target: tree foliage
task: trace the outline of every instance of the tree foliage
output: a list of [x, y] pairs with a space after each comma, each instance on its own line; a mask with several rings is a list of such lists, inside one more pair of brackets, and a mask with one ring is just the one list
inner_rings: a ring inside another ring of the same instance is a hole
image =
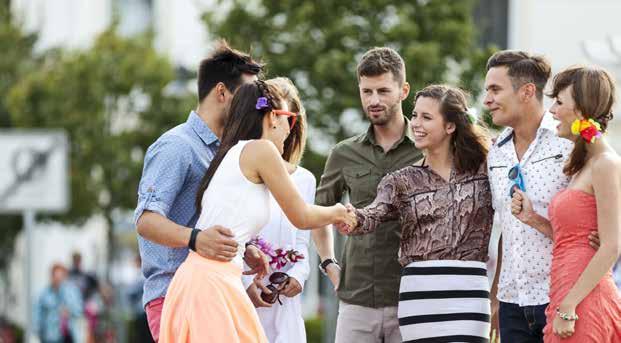
[[[80, 51], [67, 51], [59, 50], [46, 53], [39, 65], [21, 78], [10, 90], [7, 100], [14, 124], [21, 127], [62, 128], [68, 133], [70, 144], [70, 164], [71, 206], [68, 212], [54, 218], [68, 223], [81, 223], [95, 214], [103, 215], [112, 231], [114, 210], [130, 210], [135, 207], [137, 186], [141, 173], [144, 151], [165, 130], [183, 121], [192, 104], [191, 98], [167, 96], [164, 90], [174, 78], [174, 70], [168, 60], [158, 54], [152, 46], [150, 36], [127, 38], [119, 37], [113, 27], [97, 38], [91, 49]], [[108, 254], [115, 254], [112, 246]]]
[[[362, 118], [355, 71], [358, 59], [367, 50], [375, 46], [388, 46], [397, 50], [406, 62], [407, 79], [412, 87], [412, 93], [430, 83], [450, 82], [470, 91], [474, 95], [478, 95], [485, 60], [489, 55], [489, 49], [478, 48], [472, 11], [476, 1], [470, 0], [445, 1], [441, 0], [393, 1], [381, 0], [327, 1], [284, 0], [234, 1], [219, 1], [219, 5], [203, 15], [209, 32], [216, 36], [225, 38], [235, 47], [252, 51], [253, 55], [261, 57], [268, 63], [268, 76], [289, 76], [300, 89], [312, 125], [323, 131], [332, 143], [355, 133], [345, 113], [356, 113]], [[323, 168], [324, 157], [310, 150], [304, 163], [318, 175]], [[411, 101], [406, 101], [403, 112], [410, 114], [413, 107]], [[227, 12], [222, 14], [225, 4], [231, 4]]]
[[[27, 72], [28, 68], [32, 68], [35, 61], [32, 51], [36, 39], [36, 35], [23, 32], [18, 24], [11, 19], [9, 8], [9, 1], [3, 0], [0, 3], [0, 52], [0, 96], [0, 128], [8, 128], [12, 126], [6, 102], [6, 95], [11, 87], [16, 84], [22, 75]], [[15, 239], [22, 225], [21, 217], [17, 215], [0, 215], [0, 270], [4, 269], [11, 258]]]

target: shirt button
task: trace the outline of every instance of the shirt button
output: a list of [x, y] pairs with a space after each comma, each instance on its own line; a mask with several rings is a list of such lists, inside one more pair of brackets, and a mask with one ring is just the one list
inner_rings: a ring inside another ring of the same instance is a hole
[[154, 187], [150, 186], [147, 191], [149, 192], [153, 192], [153, 188]]

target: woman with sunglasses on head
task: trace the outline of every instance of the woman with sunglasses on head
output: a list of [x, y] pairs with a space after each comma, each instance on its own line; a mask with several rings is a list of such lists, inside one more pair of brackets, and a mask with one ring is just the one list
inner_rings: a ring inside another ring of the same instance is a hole
[[[611, 269], [618, 258], [621, 250], [621, 159], [603, 137], [612, 114], [615, 92], [615, 85], [609, 73], [602, 69], [594, 67], [574, 66], [555, 75], [551, 96], [556, 100], [550, 111], [560, 123], [557, 128], [557, 135], [575, 143], [569, 159], [562, 171], [571, 178], [570, 184], [553, 198], [548, 209], [550, 221], [540, 219], [542, 230], [551, 232], [554, 242], [551, 270], [550, 303], [546, 310], [547, 322], [544, 332], [544, 342], [621, 342], [621, 299], [611, 276]], [[512, 203], [512, 212], [522, 221], [543, 217], [534, 211], [530, 199], [522, 192], [516, 191]], [[592, 230], [598, 230], [601, 245], [598, 250], [592, 249], [587, 238]]]
[[[244, 246], [269, 220], [269, 192], [273, 195], [287, 217], [298, 228], [308, 228], [346, 221], [348, 217], [345, 207], [338, 204], [329, 208], [307, 204], [300, 195], [288, 173], [282, 158], [285, 142], [295, 121], [296, 113], [291, 112], [280, 87], [260, 81], [239, 86], [233, 98], [224, 130], [220, 148], [209, 167], [197, 195], [197, 205], [200, 215], [195, 227], [206, 227], [221, 225], [231, 229], [239, 246]], [[236, 257], [230, 262], [222, 262], [205, 258], [192, 251], [176, 272], [167, 292], [162, 315], [160, 334], [160, 342], [268, 342], [254, 308], [241, 282], [243, 251], [238, 251]]]
[[488, 340], [490, 328], [490, 302], [486, 263], [493, 216], [490, 188], [487, 176], [486, 161], [488, 138], [483, 129], [474, 123], [467, 111], [466, 95], [459, 89], [442, 85], [431, 85], [416, 93], [411, 122], [416, 147], [424, 152], [424, 159], [417, 165], [410, 166], [385, 176], [378, 186], [377, 196], [370, 206], [352, 211], [354, 227], [339, 226], [339, 230], [345, 234], [356, 235], [372, 232], [382, 221], [399, 219], [402, 227], [399, 259], [404, 268], [402, 273], [398, 311], [401, 334], [404, 341], [445, 342], [482, 342]]
[[[271, 250], [272, 260], [271, 267], [274, 272], [259, 280], [247, 275], [243, 277], [244, 285], [250, 298], [257, 309], [258, 315], [270, 343], [306, 342], [306, 337], [300, 297], [304, 284], [310, 273], [308, 258], [308, 247], [311, 231], [297, 229], [287, 218], [274, 198], [270, 195], [270, 218], [268, 223], [258, 234], [259, 244], [266, 250]], [[299, 165], [304, 151], [306, 140], [306, 126], [305, 111], [300, 99], [298, 91], [291, 81], [286, 78], [281, 77], [267, 80], [265, 84], [277, 86], [283, 91], [284, 100], [288, 103], [289, 110], [297, 114], [297, 120], [285, 142], [282, 156], [289, 174], [305, 202], [312, 204], [315, 196], [316, 180], [312, 173]], [[283, 256], [288, 249], [294, 250], [299, 256]], [[281, 249], [278, 259], [276, 249]], [[277, 264], [278, 260], [285, 265]]]

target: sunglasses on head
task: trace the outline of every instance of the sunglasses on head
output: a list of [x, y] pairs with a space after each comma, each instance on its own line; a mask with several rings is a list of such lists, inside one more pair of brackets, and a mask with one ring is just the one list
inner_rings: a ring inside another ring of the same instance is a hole
[[525, 190], [524, 178], [519, 164], [517, 164], [511, 168], [508, 173], [508, 177], [513, 183], [510, 188], [509, 193], [510, 197], [512, 197], [516, 189], [520, 189], [523, 193]]
[[282, 110], [273, 110], [274, 114], [279, 115], [287, 116], [288, 118], [287, 117], [290, 126], [290, 130], [294, 130], [293, 129], [296, 123], [298, 114], [293, 112]]
[[266, 286], [272, 293], [269, 294], [262, 292], [260, 296], [262, 300], [270, 304], [274, 304], [277, 300], [281, 306], [282, 303], [279, 297], [282, 290], [289, 281], [289, 275], [283, 272], [274, 272], [269, 278], [270, 284]]

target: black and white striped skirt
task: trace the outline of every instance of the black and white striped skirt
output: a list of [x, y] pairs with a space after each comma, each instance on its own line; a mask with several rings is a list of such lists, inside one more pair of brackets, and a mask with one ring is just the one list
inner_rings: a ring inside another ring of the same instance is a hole
[[485, 263], [473, 261], [439, 260], [409, 263], [403, 270], [400, 286], [400, 299], [398, 307], [398, 316], [402, 338], [404, 343], [427, 343], [460, 342], [489, 343], [490, 317], [489, 283]]

